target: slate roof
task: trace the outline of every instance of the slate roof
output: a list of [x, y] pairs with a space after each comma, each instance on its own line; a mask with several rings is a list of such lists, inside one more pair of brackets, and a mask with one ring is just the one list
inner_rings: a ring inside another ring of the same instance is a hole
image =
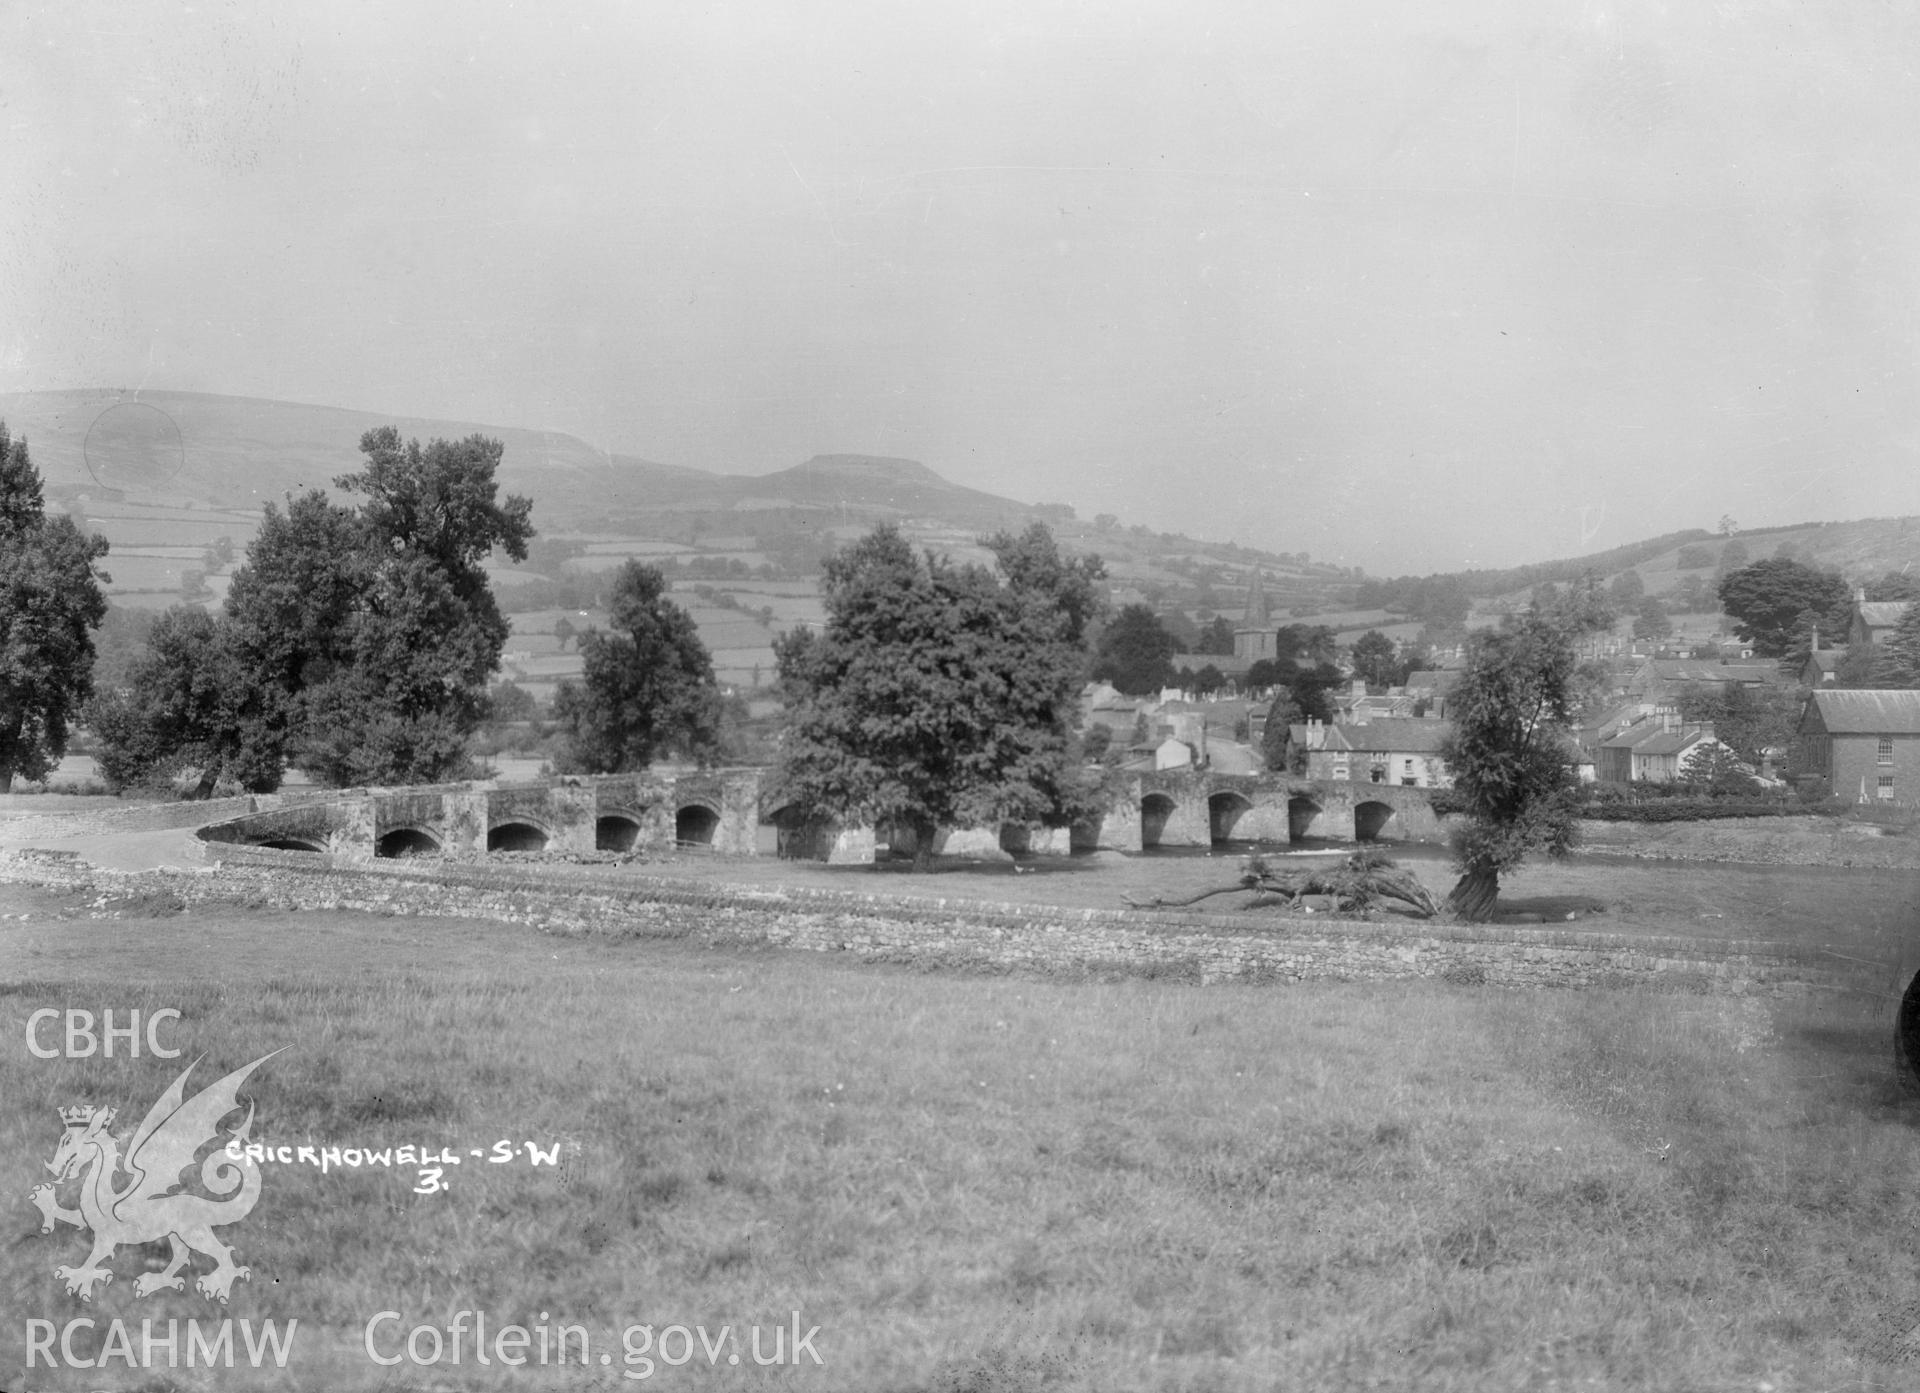
[[1821, 690], [1813, 693], [1809, 702], [1809, 715], [1816, 710], [1826, 731], [1831, 734], [1920, 734], [1920, 690]]
[[1383, 717], [1370, 720], [1364, 724], [1348, 724], [1330, 728], [1329, 737], [1337, 732], [1351, 750], [1364, 752], [1427, 754], [1438, 754], [1442, 743], [1451, 732], [1450, 722], [1417, 718]]
[[1694, 730], [1674, 732], [1656, 731], [1631, 742], [1634, 752], [1641, 755], [1676, 755], [1707, 738], [1702, 731]]
[[1692, 659], [1651, 659], [1650, 663], [1655, 677], [1669, 681], [1739, 682], [1745, 683], [1778, 681], [1782, 678], [1777, 664], [1771, 661], [1712, 661]]
[[1463, 674], [1461, 670], [1414, 670], [1409, 673], [1404, 686], [1407, 691], [1426, 690], [1444, 693], [1452, 688]]

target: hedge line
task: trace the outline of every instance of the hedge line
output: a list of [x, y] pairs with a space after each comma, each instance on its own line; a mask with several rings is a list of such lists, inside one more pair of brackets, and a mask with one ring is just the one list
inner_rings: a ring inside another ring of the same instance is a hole
[[1801, 816], [1819, 812], [1819, 808], [1773, 800], [1757, 801], [1726, 799], [1673, 799], [1635, 803], [1595, 802], [1582, 806], [1580, 816], [1592, 820], [1654, 823], [1734, 818]]

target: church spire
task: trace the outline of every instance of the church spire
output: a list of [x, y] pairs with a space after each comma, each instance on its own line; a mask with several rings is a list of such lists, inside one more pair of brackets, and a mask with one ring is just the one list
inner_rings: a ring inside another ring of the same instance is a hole
[[1249, 584], [1246, 609], [1242, 627], [1249, 629], [1264, 629], [1270, 625], [1270, 615], [1267, 599], [1265, 595], [1261, 570], [1256, 565]]

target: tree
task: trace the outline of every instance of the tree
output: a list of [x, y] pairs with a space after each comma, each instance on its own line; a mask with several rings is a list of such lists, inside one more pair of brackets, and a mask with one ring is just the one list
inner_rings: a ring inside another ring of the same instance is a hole
[[940, 826], [990, 826], [1009, 821], [1065, 826], [1092, 809], [1093, 785], [1073, 737], [1086, 650], [1075, 634], [1090, 620], [1073, 599], [1102, 572], [1045, 556], [1051, 537], [1030, 533], [996, 553], [1001, 570], [958, 565], [934, 554], [917, 555], [894, 527], [884, 526], [825, 563], [821, 585], [827, 621], [820, 631], [795, 630], [776, 642], [781, 687], [788, 723], [775, 786], [812, 815], [900, 824], [914, 833], [916, 862], [926, 865]]
[[42, 480], [30, 458], [25, 439], [14, 439], [0, 421], [0, 794], [6, 791], [16, 773], [31, 779], [43, 778], [65, 754], [70, 727], [92, 690], [93, 632], [105, 617], [104, 575], [95, 564], [109, 551], [106, 539], [83, 533], [69, 515], [46, 516]]
[[1194, 651], [1204, 654], [1231, 656], [1235, 650], [1234, 626], [1225, 616], [1217, 616], [1202, 629], [1201, 640]]
[[1639, 604], [1633, 626], [1633, 638], [1638, 639], [1662, 639], [1670, 636], [1674, 630], [1674, 626], [1665, 606], [1657, 596], [1647, 596]]
[[538, 707], [533, 695], [512, 681], [503, 681], [491, 687], [488, 693], [488, 705], [489, 719], [496, 724], [531, 721], [537, 716]]
[[481, 565], [495, 547], [522, 561], [531, 532], [529, 500], [496, 497], [501, 445], [476, 435], [459, 442], [406, 443], [388, 426], [363, 435], [364, 470], [335, 481], [344, 492], [366, 496], [357, 508], [335, 504], [318, 490], [265, 509], [260, 529], [230, 584], [225, 616], [207, 636], [207, 652], [189, 664], [177, 645], [135, 671], [129, 699], [159, 709], [157, 694], [197, 691], [207, 664], [217, 662], [219, 701], [210, 710], [181, 698], [170, 707], [179, 717], [134, 724], [113, 715], [128, 767], [208, 759], [252, 791], [272, 790], [289, 761], [327, 784], [416, 783], [442, 779], [465, 765], [467, 740], [486, 712], [486, 687], [509, 632]]
[[1904, 571], [1897, 572], [1889, 571], [1877, 579], [1869, 582], [1863, 587], [1866, 593], [1865, 598], [1870, 602], [1910, 602], [1920, 598], [1920, 580]]
[[1331, 626], [1296, 624], [1283, 625], [1276, 633], [1276, 656], [1279, 660], [1300, 663], [1332, 663], [1336, 657], [1337, 633]]
[[1345, 688], [1346, 681], [1339, 669], [1328, 662], [1318, 662], [1310, 666], [1291, 663], [1280, 663], [1275, 682], [1288, 688], [1298, 709], [1300, 720], [1312, 719], [1327, 723], [1333, 720], [1332, 698], [1335, 693]]
[[1471, 608], [1471, 598], [1467, 591], [1464, 578], [1454, 575], [1440, 575], [1422, 579], [1414, 583], [1408, 595], [1406, 612], [1416, 619], [1437, 626], [1464, 624]]
[[1713, 549], [1703, 544], [1690, 544], [1679, 549], [1676, 558], [1676, 570], [1704, 570], [1713, 567], [1715, 560]]
[[1882, 647], [1865, 640], [1848, 644], [1833, 673], [1832, 685], [1841, 689], [1867, 689], [1901, 685], [1892, 671]]
[[564, 615], [556, 620], [553, 631], [559, 650], [564, 652], [569, 642], [573, 640], [576, 634], [575, 626]]
[[1174, 653], [1182, 654], [1194, 652], [1201, 640], [1201, 629], [1182, 609], [1170, 608], [1160, 614], [1161, 624], [1172, 640]]
[[1684, 577], [1668, 595], [1667, 604], [1670, 613], [1695, 613], [1718, 608], [1718, 598], [1707, 579], [1697, 574], [1691, 574]]
[[1873, 647], [1867, 681], [1874, 687], [1909, 689], [1920, 688], [1920, 604], [1910, 603], [1883, 644]]
[[1536, 852], [1563, 856], [1573, 844], [1577, 803], [1574, 752], [1564, 733], [1572, 718], [1571, 686], [1577, 663], [1573, 642], [1579, 632], [1554, 615], [1531, 611], [1511, 617], [1501, 629], [1481, 631], [1469, 639], [1467, 668], [1447, 698], [1452, 731], [1441, 750], [1470, 820], [1454, 836], [1455, 859], [1462, 873], [1447, 902], [1462, 918], [1477, 921], [1491, 917], [1497, 900], [1500, 875]]
[[302, 728], [292, 751], [296, 764], [326, 784], [431, 782], [449, 776], [466, 763], [466, 741], [485, 715], [485, 689], [511, 631], [487, 582], [482, 563], [496, 548], [515, 561], [524, 560], [532, 532], [530, 499], [498, 496], [496, 475], [503, 452], [501, 443], [476, 434], [459, 441], [404, 442], [392, 426], [365, 432], [359, 446], [368, 461], [358, 473], [335, 479], [336, 488], [366, 499], [349, 517], [359, 540], [360, 556], [338, 563], [357, 582], [352, 610], [336, 634], [346, 660], [301, 695]]
[[584, 661], [583, 683], [562, 682], [555, 696], [554, 711], [567, 743], [561, 766], [568, 772], [608, 773], [643, 770], [662, 752], [672, 751], [705, 761], [718, 747], [720, 696], [709, 655], [689, 614], [667, 597], [665, 580], [657, 569], [629, 560], [617, 574], [610, 604], [611, 636], [589, 627], [578, 641]]
[[1173, 639], [1150, 607], [1137, 603], [1124, 606], [1100, 634], [1096, 646], [1092, 671], [1093, 679], [1108, 682], [1126, 695], [1152, 695], [1165, 686], [1171, 674], [1170, 658], [1175, 650]]
[[1552, 605], [1545, 607], [1534, 606], [1534, 610], [1571, 637], [1610, 630], [1617, 620], [1616, 610], [1596, 571], [1588, 570], [1577, 580], [1569, 583]]
[[1394, 642], [1377, 630], [1369, 630], [1353, 643], [1351, 654], [1355, 675], [1362, 679], [1371, 687], [1387, 687], [1393, 684], [1397, 666]]
[[1103, 616], [1108, 604], [1103, 584], [1106, 574], [1102, 560], [1096, 554], [1070, 558], [1062, 554], [1048, 527], [1034, 522], [1019, 536], [1003, 531], [981, 540], [981, 544], [995, 555], [996, 562], [1010, 589], [1048, 599], [1058, 607], [1064, 623], [1062, 638], [1075, 647], [1082, 645], [1091, 626]]
[[1292, 772], [1291, 726], [1302, 722], [1303, 718], [1290, 690], [1282, 687], [1277, 689], [1268, 712], [1262, 740], [1262, 752], [1267, 770], [1274, 772]]
[[1722, 607], [1736, 622], [1735, 631], [1741, 638], [1752, 642], [1757, 654], [1779, 659], [1806, 645], [1813, 625], [1834, 634], [1846, 628], [1851, 600], [1846, 581], [1835, 572], [1817, 570], [1795, 561], [1769, 558], [1727, 573], [1717, 589]]
[[1747, 565], [1750, 559], [1746, 546], [1737, 539], [1723, 544], [1717, 558], [1714, 573], [1714, 583], [1717, 588], [1728, 574]]
[[1616, 576], [1609, 588], [1609, 594], [1616, 607], [1623, 610], [1634, 609], [1646, 593], [1645, 583], [1637, 570], [1629, 569]]
[[369, 570], [367, 539], [354, 511], [332, 504], [319, 489], [288, 500], [284, 512], [271, 502], [264, 507], [261, 525], [231, 583], [219, 635], [241, 687], [226, 712], [233, 744], [256, 752], [261, 782], [252, 792], [277, 788], [291, 748], [305, 726], [304, 699], [351, 669], [355, 659], [350, 635]]
[[151, 610], [131, 610], [109, 604], [105, 616], [94, 636], [93, 690], [96, 694], [110, 692], [125, 684], [134, 664], [145, 654], [152, 629], [159, 616]]
[[1207, 664], [1191, 675], [1187, 681], [1187, 689], [1200, 696], [1209, 696], [1221, 690], [1226, 685], [1227, 679], [1218, 667], [1212, 664]]
[[1681, 687], [1676, 696], [1682, 718], [1688, 722], [1713, 724], [1716, 738], [1731, 749], [1739, 760], [1756, 766], [1772, 752], [1786, 749], [1793, 741], [1806, 696], [1805, 689], [1777, 684], [1754, 688], [1737, 683], [1694, 682]]
[[198, 606], [179, 605], [154, 620], [143, 655], [130, 667], [124, 685], [97, 694], [88, 709], [88, 720], [100, 744], [95, 757], [103, 778], [115, 789], [170, 784], [184, 773], [194, 775], [194, 797], [211, 797], [222, 783], [233, 782], [256, 792], [279, 786], [282, 750], [278, 741], [258, 741], [259, 729], [244, 717], [249, 684], [229, 645], [231, 632]]
[[1722, 744], [1710, 741], [1699, 744], [1690, 752], [1680, 768], [1680, 777], [1684, 782], [1704, 786], [1716, 795], [1749, 795], [1759, 792], [1760, 786], [1750, 770], [1745, 767], [1731, 749]]

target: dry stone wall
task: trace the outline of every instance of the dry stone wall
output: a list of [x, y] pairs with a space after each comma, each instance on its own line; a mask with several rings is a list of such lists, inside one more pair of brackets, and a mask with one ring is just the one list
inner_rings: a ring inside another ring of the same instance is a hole
[[[1083, 909], [1078, 910], [798, 889], [725, 887], [581, 867], [501, 863], [334, 863], [332, 857], [238, 845], [211, 845], [215, 874], [153, 873], [181, 898], [299, 909], [332, 909], [489, 919], [567, 935], [678, 938], [719, 945], [752, 945], [849, 954], [861, 960], [978, 971], [1173, 978], [1196, 983], [1440, 978], [1462, 984], [1569, 987], [1646, 986], [1714, 993], [1779, 993], [1837, 984], [1833, 963], [1791, 945], [1622, 935], [1543, 928]], [[25, 854], [0, 862], [0, 876], [70, 883], [89, 874], [73, 860]]]

